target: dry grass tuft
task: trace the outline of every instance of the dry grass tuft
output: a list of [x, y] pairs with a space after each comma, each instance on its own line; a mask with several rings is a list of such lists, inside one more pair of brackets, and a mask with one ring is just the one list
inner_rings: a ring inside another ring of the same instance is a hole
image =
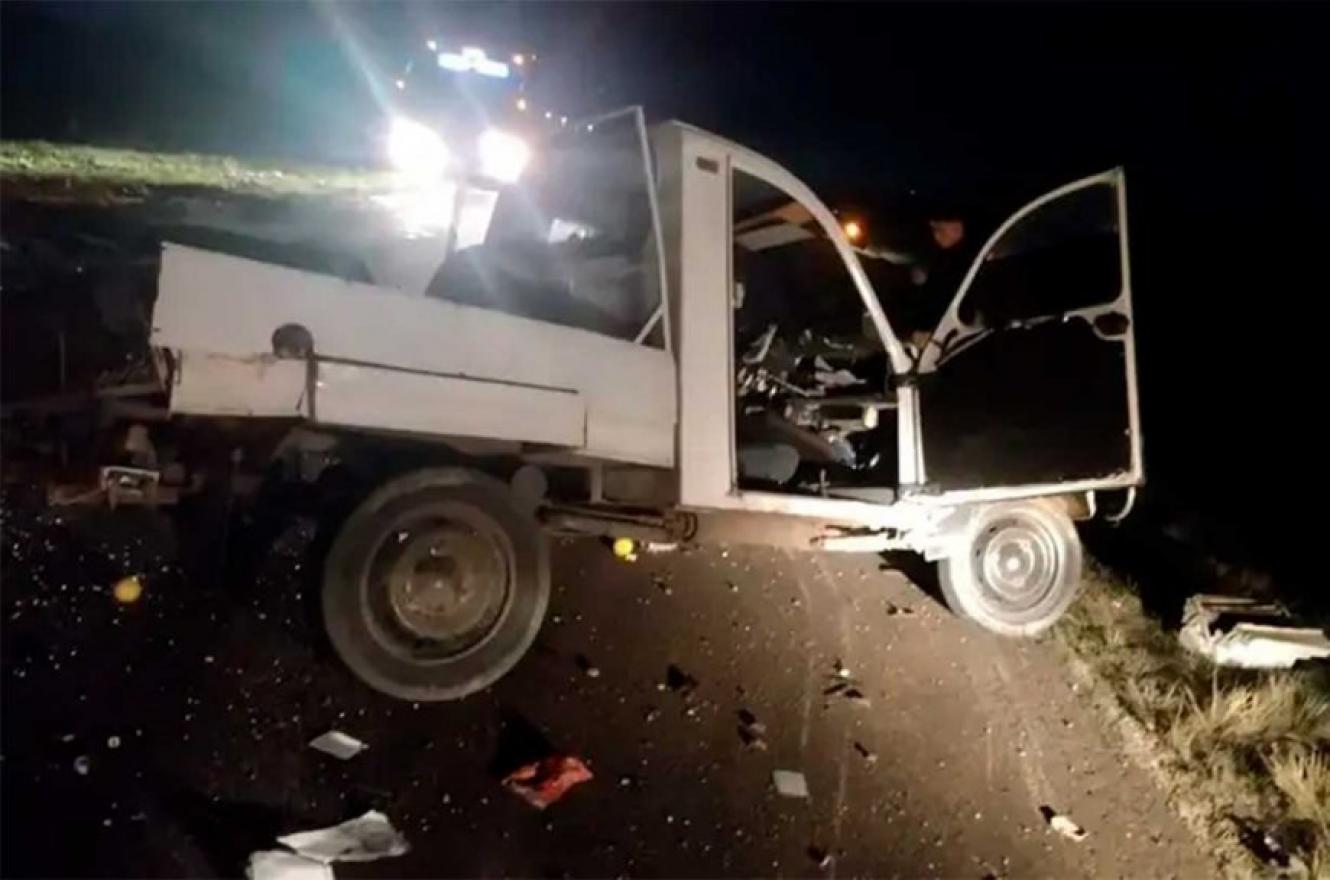
[[1303, 854], [1313, 877], [1330, 876], [1330, 752], [1323, 748], [1292, 745], [1274, 750], [1265, 757], [1265, 765], [1271, 781], [1283, 796], [1290, 823], [1305, 823], [1309, 828]]
[[1086, 592], [1058, 629], [1061, 642], [1087, 663], [1112, 690], [1120, 706], [1153, 734], [1169, 758], [1170, 784], [1207, 804], [1208, 831], [1217, 839], [1233, 840], [1236, 825], [1247, 824], [1265, 829], [1308, 864], [1314, 876], [1330, 876], [1330, 674], [1323, 668], [1273, 672], [1220, 669], [1186, 652], [1143, 608], [1133, 588], [1105, 570], [1096, 567], [1089, 572]]

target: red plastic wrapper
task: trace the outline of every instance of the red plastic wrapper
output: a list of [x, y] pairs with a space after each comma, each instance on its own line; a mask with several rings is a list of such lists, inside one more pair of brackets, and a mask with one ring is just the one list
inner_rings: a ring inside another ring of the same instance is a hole
[[533, 806], [542, 810], [557, 801], [574, 786], [592, 779], [593, 775], [589, 768], [577, 757], [556, 755], [519, 767], [503, 779], [504, 786], [520, 796]]

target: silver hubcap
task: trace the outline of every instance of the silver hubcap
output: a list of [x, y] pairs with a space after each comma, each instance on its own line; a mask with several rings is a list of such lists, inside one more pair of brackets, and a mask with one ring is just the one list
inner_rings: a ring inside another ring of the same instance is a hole
[[1022, 610], [1034, 607], [1049, 594], [1057, 580], [1059, 559], [1054, 539], [1040, 523], [1013, 517], [995, 521], [984, 530], [974, 550], [974, 568], [984, 593], [998, 603], [1012, 610]]

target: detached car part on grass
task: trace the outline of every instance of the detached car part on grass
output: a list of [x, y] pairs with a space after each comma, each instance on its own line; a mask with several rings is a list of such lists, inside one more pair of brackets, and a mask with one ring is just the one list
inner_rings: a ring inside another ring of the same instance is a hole
[[[1048, 628], [1077, 596], [1082, 556], [1072, 519], [1093, 516], [1105, 496], [1126, 497], [1143, 481], [1123, 175], [1117, 169], [1072, 183], [1023, 207], [988, 240], [927, 346], [907, 349], [889, 321], [893, 291], [876, 289], [830, 210], [788, 170], [746, 148], [682, 123], [646, 127], [635, 109], [575, 126], [542, 146], [522, 182], [498, 191], [484, 234], [446, 252], [423, 296], [173, 244], [164, 248], [151, 340], [166, 365], [172, 415], [204, 420], [285, 423], [321, 441], [297, 452], [393, 444], [432, 466], [384, 478], [341, 526], [326, 563], [323, 615], [336, 650], [364, 682], [411, 701], [458, 698], [490, 684], [515, 664], [538, 631], [550, 591], [547, 552], [538, 519], [559, 530], [673, 540], [690, 538], [699, 516], [777, 514], [819, 524], [815, 545], [827, 550], [913, 550], [941, 563], [943, 591], [951, 608], [991, 631], [1028, 636]], [[831, 302], [839, 289], [853, 339], [794, 326], [778, 366], [774, 330], [754, 348], [739, 337], [766, 309], [788, 328], [788, 301]], [[783, 298], [800, 275], [786, 266], [813, 267], [832, 282]]]

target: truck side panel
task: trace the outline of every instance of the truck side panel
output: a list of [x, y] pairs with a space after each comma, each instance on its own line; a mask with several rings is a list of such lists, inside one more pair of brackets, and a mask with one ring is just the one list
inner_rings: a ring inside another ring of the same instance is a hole
[[400, 430], [418, 433], [506, 439], [579, 448], [586, 443], [586, 406], [577, 392], [550, 390], [510, 384], [409, 373], [389, 369], [342, 364], [320, 364], [315, 399], [315, 418], [318, 423], [370, 429], [390, 424]]
[[[487, 430], [506, 430], [493, 438], [557, 443], [589, 457], [666, 467], [673, 466], [676, 396], [673, 358], [668, 352], [593, 333], [432, 298], [407, 296], [392, 290], [170, 244], [164, 248], [158, 298], [153, 317], [153, 344], [182, 355], [172, 408], [196, 413], [276, 415], [267, 403], [273, 396], [273, 332], [282, 325], [297, 324], [309, 330], [320, 374], [337, 364], [382, 370], [375, 393], [423, 400], [422, 383], [441, 382], [431, 398], [441, 401], [460, 393], [458, 381], [479, 380], [494, 386], [521, 386], [546, 395], [491, 390]], [[378, 412], [383, 421], [363, 426], [390, 431], [419, 431], [424, 421], [430, 433], [455, 434], [476, 430], [476, 416], [439, 402], [445, 408], [426, 417], [391, 407]], [[196, 373], [203, 364], [218, 365], [217, 355], [251, 367], [222, 366], [225, 375]], [[314, 419], [322, 421], [338, 410], [320, 412], [316, 389]], [[375, 402], [365, 402], [357, 418], [368, 421]], [[550, 427], [514, 427], [520, 423], [548, 420]], [[304, 368], [301, 362], [287, 362], [286, 370]], [[575, 432], [568, 426], [580, 419], [583, 426]]]

